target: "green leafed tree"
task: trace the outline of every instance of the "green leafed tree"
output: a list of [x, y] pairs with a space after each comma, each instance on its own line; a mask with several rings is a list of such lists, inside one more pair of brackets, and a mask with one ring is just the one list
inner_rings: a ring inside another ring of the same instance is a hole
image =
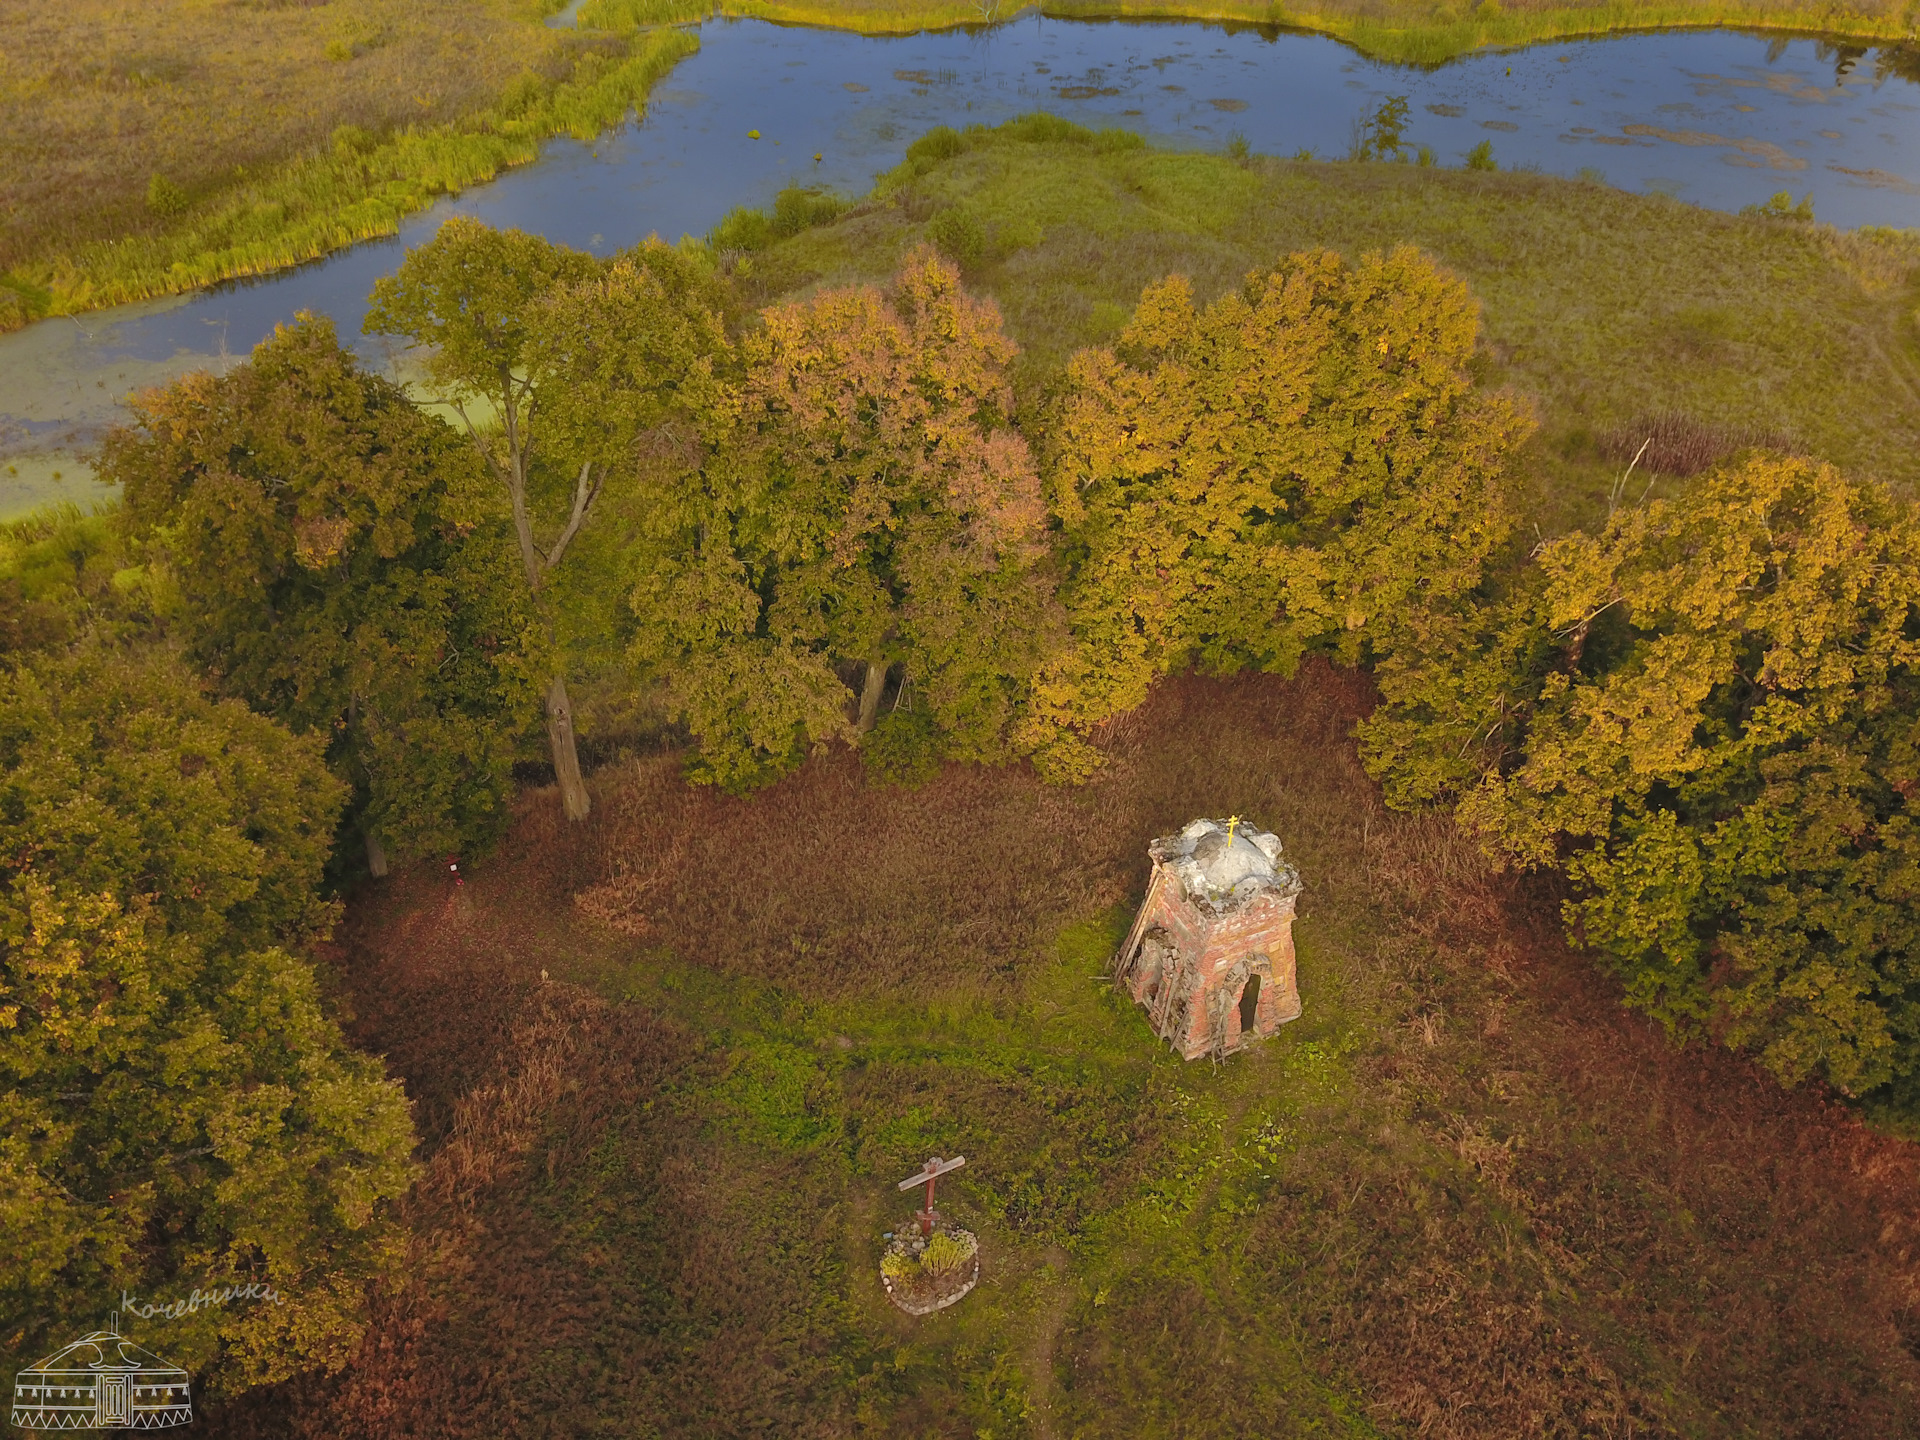
[[164, 1354], [233, 1388], [345, 1362], [363, 1328], [366, 1286], [395, 1262], [400, 1237], [388, 1206], [410, 1184], [412, 1135], [406, 1100], [373, 1059], [352, 1052], [323, 1008], [304, 949], [326, 934], [335, 910], [316, 896], [343, 794], [325, 765], [320, 737], [299, 737], [235, 701], [214, 701], [162, 653], [131, 660], [86, 644], [74, 655], [39, 654], [0, 671], [0, 1311], [5, 1349], [22, 1364], [97, 1324], [128, 1295], [144, 1305], [186, 1298], [194, 1290], [260, 1281], [278, 1295], [142, 1323]]
[[155, 623], [155, 575], [143, 565], [132, 563], [133, 548], [115, 510], [84, 513], [75, 505], [54, 506], [0, 525], [0, 665], [13, 656], [65, 648], [83, 635], [108, 636], [133, 643], [151, 634]]
[[673, 444], [676, 423], [691, 432], [691, 415], [713, 407], [714, 363], [725, 342], [717, 285], [701, 255], [650, 241], [606, 263], [517, 231], [498, 231], [470, 219], [454, 218], [375, 287], [365, 329], [407, 337], [418, 347], [432, 395], [457, 415], [507, 507], [526, 596], [547, 637], [544, 690], [551, 755], [566, 814], [577, 821], [589, 813], [566, 678], [569, 623], [592, 604], [596, 578], [563, 565], [605, 495], [635, 485], [652, 443]]
[[121, 482], [137, 535], [156, 541], [179, 593], [172, 623], [220, 688], [301, 731], [325, 735], [333, 768], [353, 786], [355, 819], [374, 875], [386, 873], [388, 851], [404, 856], [481, 846], [498, 832], [509, 810], [513, 741], [531, 713], [534, 689], [527, 672], [546, 647], [511, 576], [511, 533], [498, 506], [487, 502], [470, 450], [446, 424], [417, 410], [395, 386], [360, 369], [325, 320], [304, 315], [224, 377], [196, 374], [136, 401], [137, 424], [114, 433], [104, 445], [102, 473]]
[[1179, 275], [1149, 287], [1116, 346], [1074, 356], [1049, 466], [1051, 502], [1067, 533], [1074, 643], [1040, 671], [1028, 736], [1044, 765], [1063, 776], [1084, 775], [1098, 759], [1086, 737], [1099, 722], [1140, 704], [1154, 679], [1190, 662], [1221, 673], [1246, 666], [1289, 671], [1310, 648], [1347, 660], [1377, 659], [1404, 643], [1426, 612], [1445, 610], [1480, 583], [1486, 561], [1513, 529], [1505, 472], [1531, 423], [1511, 397], [1477, 391], [1468, 369], [1478, 330], [1478, 307], [1466, 286], [1409, 246], [1350, 265], [1333, 253], [1296, 254], [1201, 309]]
[[891, 286], [838, 289], [769, 309], [740, 345], [736, 385], [707, 410], [698, 453], [661, 470], [645, 540], [635, 554], [636, 662], [662, 679], [701, 746], [700, 777], [740, 790], [778, 776], [822, 741], [871, 732], [895, 670], [895, 702], [922, 716], [928, 745], [951, 757], [982, 760], [1005, 757], [1054, 607], [1042, 561], [1045, 514], [1030, 450], [1012, 426], [1007, 365], [1016, 352], [993, 305], [966, 294], [951, 263], [926, 247], [908, 257]]
[[1457, 623], [1422, 656], [1381, 673], [1385, 703], [1363, 730], [1364, 753], [1400, 805], [1455, 796], [1461, 821], [1521, 866], [1563, 866], [1576, 888], [1566, 912], [1571, 930], [1618, 966], [1631, 1001], [1679, 1028], [1752, 1049], [1787, 1084], [1816, 1075], [1857, 1096], [1876, 1091], [1910, 1111], [1920, 1093], [1920, 842], [1911, 799], [1920, 789], [1920, 528], [1912, 506], [1812, 461], [1759, 457], [1708, 477], [1682, 499], [1618, 511], [1599, 535], [1576, 533], [1543, 547], [1536, 572], [1503, 601]]

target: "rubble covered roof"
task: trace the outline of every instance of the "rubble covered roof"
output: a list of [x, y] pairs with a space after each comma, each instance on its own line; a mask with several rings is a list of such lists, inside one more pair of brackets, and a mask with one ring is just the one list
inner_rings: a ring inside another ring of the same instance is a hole
[[1196, 819], [1176, 834], [1151, 841], [1149, 853], [1179, 880], [1188, 899], [1217, 913], [1242, 907], [1260, 895], [1273, 892], [1289, 898], [1299, 893], [1301, 886], [1296, 869], [1282, 859], [1278, 837], [1243, 822]]

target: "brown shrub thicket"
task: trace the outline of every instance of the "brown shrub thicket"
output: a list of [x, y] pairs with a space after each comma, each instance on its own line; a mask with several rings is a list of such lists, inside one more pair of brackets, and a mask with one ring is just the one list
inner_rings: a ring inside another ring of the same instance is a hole
[[1734, 427], [1711, 424], [1681, 412], [1665, 410], [1607, 429], [1599, 439], [1599, 450], [1606, 459], [1626, 466], [1638, 457], [1638, 468], [1650, 473], [1689, 478], [1701, 474], [1745, 449], [1761, 449], [1790, 452], [1796, 448], [1787, 436], [1750, 427]]

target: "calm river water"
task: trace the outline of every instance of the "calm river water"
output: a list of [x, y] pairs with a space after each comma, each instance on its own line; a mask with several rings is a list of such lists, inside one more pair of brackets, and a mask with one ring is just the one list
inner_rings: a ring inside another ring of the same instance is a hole
[[1410, 99], [1409, 144], [1431, 146], [1442, 164], [1457, 164], [1477, 142], [1491, 140], [1496, 162], [1570, 174], [1588, 167], [1630, 191], [1662, 191], [1704, 206], [1736, 210], [1783, 190], [1812, 195], [1817, 216], [1834, 224], [1920, 227], [1920, 63], [1888, 51], [1726, 32], [1636, 35], [1470, 56], [1428, 72], [1373, 62], [1326, 38], [1176, 23], [1084, 23], [1031, 17], [984, 32], [874, 38], [746, 21], [712, 21], [700, 27], [701, 48], [657, 87], [643, 122], [589, 144], [553, 140], [541, 160], [412, 217], [402, 233], [260, 281], [40, 323], [0, 340], [0, 517], [58, 498], [98, 499], [84, 456], [130, 390], [239, 356], [302, 308], [333, 315], [344, 338], [356, 339], [371, 285], [451, 214], [468, 214], [605, 254], [647, 235], [703, 234], [733, 206], [763, 204], [792, 179], [859, 194], [931, 125], [997, 122], [1042, 107], [1092, 126], [1127, 125], [1161, 145], [1220, 148], [1240, 134], [1260, 153], [1344, 155], [1357, 122], [1392, 94]]

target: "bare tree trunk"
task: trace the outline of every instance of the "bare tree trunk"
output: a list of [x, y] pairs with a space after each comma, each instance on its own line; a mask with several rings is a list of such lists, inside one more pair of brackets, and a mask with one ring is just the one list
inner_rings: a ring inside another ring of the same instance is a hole
[[590, 812], [590, 801], [580, 770], [570, 702], [563, 676], [555, 674], [547, 696], [548, 728], [552, 758], [566, 816], [571, 821], [584, 820]]
[[[385, 878], [389, 872], [388, 860], [383, 847], [374, 829], [369, 825], [363, 825], [363, 835], [367, 860], [371, 874], [375, 879]], [[357, 727], [359, 696], [357, 692], [352, 692], [349, 698], [348, 726], [350, 735]]]
[[888, 667], [884, 662], [875, 660], [868, 663], [861, 699], [857, 729], [859, 733], [866, 733], [874, 727], [886, 682]]

